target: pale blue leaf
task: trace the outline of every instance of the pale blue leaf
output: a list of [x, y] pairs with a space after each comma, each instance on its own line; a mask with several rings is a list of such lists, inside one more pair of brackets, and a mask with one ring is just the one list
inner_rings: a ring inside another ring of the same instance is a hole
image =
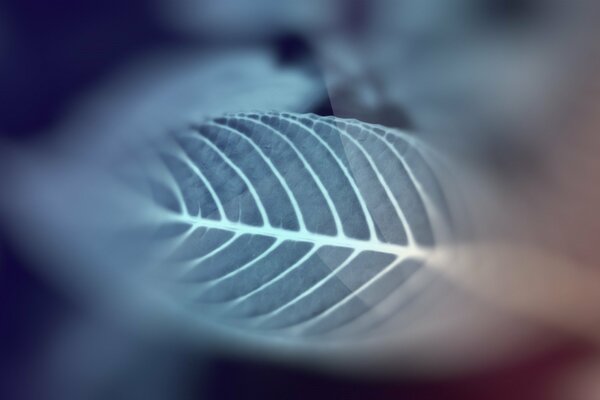
[[245, 333], [303, 342], [306, 338], [327, 335], [340, 340], [351, 332], [368, 331], [401, 314], [424, 287], [428, 274], [424, 269], [427, 257], [440, 241], [448, 240], [451, 235], [451, 219], [444, 193], [437, 178], [414, 139], [400, 132], [352, 120], [287, 113], [239, 113], [217, 118], [172, 135], [169, 141], [160, 143], [156, 162], [146, 179], [157, 208], [152, 217], [162, 224], [156, 234], [157, 243], [169, 246], [168, 255], [158, 268], [171, 296], [190, 312], [190, 318], [209, 320]]

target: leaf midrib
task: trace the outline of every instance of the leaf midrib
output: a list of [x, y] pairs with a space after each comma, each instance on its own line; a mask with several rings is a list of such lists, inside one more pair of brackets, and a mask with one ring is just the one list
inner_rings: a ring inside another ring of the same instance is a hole
[[213, 220], [182, 214], [177, 214], [173, 213], [170, 219], [176, 222], [181, 222], [189, 224], [195, 228], [202, 227], [212, 229], [218, 229], [230, 231], [237, 235], [248, 234], [266, 236], [272, 237], [281, 240], [287, 240], [299, 242], [308, 242], [320, 246], [332, 246], [343, 247], [361, 251], [372, 251], [392, 254], [405, 257], [423, 257], [432, 249], [413, 245], [401, 245], [382, 242], [378, 240], [362, 240], [340, 235], [335, 236], [331, 236], [305, 231], [293, 231], [270, 226], [253, 226], [227, 220]]

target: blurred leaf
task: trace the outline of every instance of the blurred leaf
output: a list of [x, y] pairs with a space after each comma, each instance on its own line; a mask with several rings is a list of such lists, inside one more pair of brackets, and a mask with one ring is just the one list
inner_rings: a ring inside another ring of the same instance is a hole
[[[121, 148], [126, 143], [133, 143], [175, 128], [225, 113], [252, 110], [267, 110], [305, 112], [322, 102], [326, 95], [325, 90], [318, 78], [300, 67], [286, 67], [278, 65], [274, 54], [267, 50], [259, 49], [211, 52], [206, 53], [165, 51], [142, 58], [119, 71], [80, 101], [70, 114], [61, 130], [68, 133], [64, 139], [64, 146], [72, 148], [74, 153], [93, 151], [102, 151], [101, 157], [106, 157], [106, 150], [112, 152]], [[94, 146], [90, 146], [89, 139], [95, 140]]]

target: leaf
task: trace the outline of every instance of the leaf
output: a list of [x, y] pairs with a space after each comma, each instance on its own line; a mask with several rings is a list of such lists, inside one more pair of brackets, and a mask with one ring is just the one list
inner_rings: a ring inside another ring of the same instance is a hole
[[171, 293], [196, 316], [247, 332], [293, 338], [367, 330], [394, 318], [424, 286], [423, 265], [437, 242], [449, 238], [451, 219], [442, 189], [425, 158], [422, 147], [401, 132], [352, 120], [285, 113], [241, 114], [224, 116], [175, 134], [169, 142], [161, 144], [157, 164], [148, 170], [147, 181], [158, 209], [153, 216], [162, 223], [155, 236], [163, 245], [169, 243], [170, 253], [160, 270], [174, 281]]
[[73, 149], [74, 153], [94, 152], [104, 159], [123, 148], [124, 144], [138, 145], [141, 140], [162, 135], [169, 128], [182, 126], [227, 113], [251, 110], [268, 110], [306, 112], [322, 101], [325, 96], [325, 89], [319, 79], [305, 68], [279, 65], [275, 54], [267, 49], [256, 48], [251, 50], [217, 51], [206, 52], [165, 50], [151, 53], [137, 59], [118, 70], [91, 92], [78, 101], [61, 128], [62, 134], [67, 136], [65, 146]]

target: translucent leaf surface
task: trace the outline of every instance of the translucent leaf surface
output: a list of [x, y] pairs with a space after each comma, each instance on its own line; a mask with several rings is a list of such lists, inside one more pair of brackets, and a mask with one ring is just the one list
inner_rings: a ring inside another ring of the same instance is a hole
[[171, 140], [159, 146], [159, 155], [146, 177], [157, 208], [152, 216], [162, 224], [156, 235], [162, 245], [169, 244], [169, 255], [159, 267], [162, 276], [168, 276], [170, 293], [197, 317], [251, 332], [301, 340], [315, 336], [365, 331], [395, 318], [421, 289], [425, 281], [423, 267], [428, 255], [439, 241], [448, 239], [449, 213], [440, 185], [423, 155], [412, 139], [399, 132], [355, 121], [309, 115], [268, 113], [264, 114], [234, 114], [215, 119], [172, 136]]

